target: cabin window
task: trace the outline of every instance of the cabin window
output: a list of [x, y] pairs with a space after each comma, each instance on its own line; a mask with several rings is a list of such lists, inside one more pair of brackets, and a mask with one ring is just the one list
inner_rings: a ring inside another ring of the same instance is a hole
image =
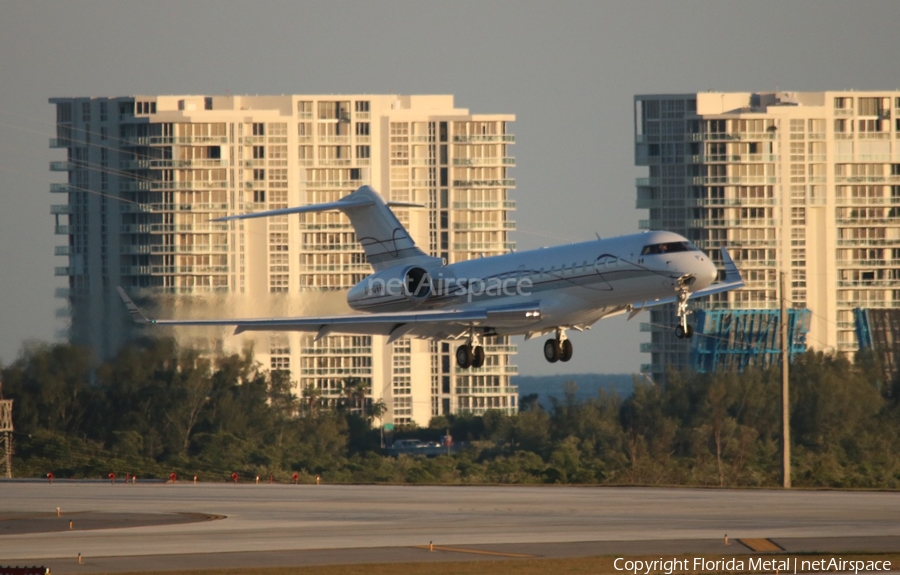
[[697, 251], [698, 249], [689, 242], [670, 242], [666, 243], [655, 244], [644, 246], [641, 252], [641, 255], [650, 255], [690, 251]]

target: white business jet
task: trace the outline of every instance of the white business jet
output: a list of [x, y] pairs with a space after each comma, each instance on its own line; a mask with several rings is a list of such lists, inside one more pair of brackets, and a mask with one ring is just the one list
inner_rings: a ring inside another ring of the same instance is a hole
[[173, 320], [147, 319], [120, 286], [119, 293], [136, 323], [184, 326], [236, 326], [235, 334], [248, 331], [292, 331], [317, 332], [316, 340], [333, 333], [387, 336], [387, 344], [406, 336], [464, 341], [455, 352], [460, 368], [481, 367], [485, 360], [482, 338], [505, 335], [526, 335], [526, 340], [548, 333], [556, 334], [544, 343], [544, 356], [549, 362], [570, 361], [574, 350], [565, 330], [585, 330], [603, 318], [628, 312], [629, 319], [647, 307], [677, 302], [676, 337], [690, 338], [694, 330], [688, 322], [688, 300], [743, 287], [743, 281], [727, 250], [721, 249], [726, 275], [716, 284], [717, 270], [708, 257], [683, 237], [670, 232], [655, 231], [470, 260], [447, 265], [439, 258], [428, 256], [417, 246], [388, 206], [422, 207], [403, 203], [387, 203], [371, 188], [365, 185], [336, 202], [225, 217], [214, 221], [228, 221], [293, 214], [337, 210], [347, 214], [374, 272], [348, 291], [347, 302], [359, 314], [292, 318]]

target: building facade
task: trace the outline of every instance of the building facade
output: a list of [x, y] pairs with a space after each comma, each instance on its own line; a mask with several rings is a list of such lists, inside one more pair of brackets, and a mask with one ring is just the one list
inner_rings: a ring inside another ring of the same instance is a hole
[[[727, 247], [745, 278], [746, 288], [718, 295], [696, 305], [712, 309], [777, 309], [779, 271], [787, 272], [790, 305], [812, 311], [807, 343], [813, 349], [849, 353], [858, 349], [852, 308], [900, 308], [900, 91], [832, 91], [809, 93], [702, 93], [635, 96], [635, 164], [649, 167], [649, 176], [637, 180], [637, 208], [649, 210], [649, 219], [641, 221], [641, 228], [670, 230], [684, 235], [720, 263], [719, 247]], [[641, 329], [651, 333], [651, 341], [641, 348], [651, 354], [651, 362], [641, 370], [663, 378], [666, 368], [688, 366], [690, 340], [677, 340], [673, 334], [674, 311], [665, 309], [654, 311]]]
[[[454, 106], [453, 96], [346, 95], [342, 96], [291, 95], [285, 96], [139, 96], [115, 98], [51, 98], [57, 113], [57, 136], [49, 146], [66, 150], [66, 160], [51, 162], [50, 169], [67, 173], [67, 182], [50, 186], [69, 200], [52, 207], [57, 233], [68, 241], [55, 252], [69, 261], [55, 272], [69, 281], [57, 294], [67, 300], [72, 342], [91, 346], [101, 358], [111, 356], [135, 330], [116, 297], [115, 286], [122, 286], [161, 317], [265, 317], [349, 313], [344, 292], [372, 271], [348, 221], [342, 213], [319, 213], [222, 223], [210, 220], [228, 215], [334, 201], [367, 183], [389, 200], [420, 203], [426, 207], [395, 210], [422, 250], [451, 262], [509, 251], [513, 187], [510, 125], [515, 116], [474, 114]], [[383, 400], [388, 410], [383, 423], [426, 425], [433, 415], [517, 409], [517, 390], [510, 385], [515, 347], [502, 337], [486, 345], [487, 359], [483, 368], [460, 371], [452, 360], [451, 343], [404, 339], [387, 346], [383, 337], [334, 335], [315, 341], [315, 334], [280, 333], [232, 335], [228, 330], [179, 328], [172, 332], [179, 341], [209, 351], [238, 351], [251, 344], [259, 363], [274, 370], [289, 370], [298, 396], [312, 390], [327, 401], [337, 401], [348, 378], [359, 378], [371, 384], [373, 401]]]

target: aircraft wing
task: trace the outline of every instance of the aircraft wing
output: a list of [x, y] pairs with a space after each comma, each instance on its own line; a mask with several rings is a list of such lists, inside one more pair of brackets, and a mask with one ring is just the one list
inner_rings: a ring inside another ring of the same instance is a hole
[[[689, 299], [694, 299], [741, 288], [745, 285], [739, 271], [736, 266], [734, 260], [723, 246], [721, 249], [725, 272], [725, 276], [723, 280], [708, 286], [691, 294]], [[678, 302], [678, 297], [674, 295], [673, 296], [642, 302], [636, 302], [631, 305], [632, 311], [630, 312], [629, 319], [635, 315], [640, 311], [646, 308]]]
[[235, 326], [235, 334], [250, 331], [290, 331], [317, 332], [317, 339], [333, 333], [369, 335], [387, 335], [389, 343], [408, 335], [417, 336], [422, 335], [448, 337], [455, 337], [474, 325], [489, 328], [526, 326], [540, 321], [539, 302], [535, 302], [480, 309], [415, 311], [391, 313], [355, 314], [348, 315], [287, 318], [259, 318], [162, 320], [146, 318], [121, 287], [117, 287], [118, 292], [135, 322], [142, 324], [177, 326]]

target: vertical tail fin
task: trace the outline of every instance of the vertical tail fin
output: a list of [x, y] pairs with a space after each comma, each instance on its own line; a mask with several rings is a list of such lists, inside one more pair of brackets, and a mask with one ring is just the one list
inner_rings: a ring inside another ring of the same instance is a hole
[[214, 221], [224, 221], [255, 218], [298, 213], [307, 213], [337, 210], [344, 212], [349, 218], [369, 262], [375, 271], [402, 264], [429, 265], [442, 264], [441, 260], [427, 255], [419, 248], [379, 194], [369, 186], [362, 186], [352, 193], [335, 202], [226, 217]]

